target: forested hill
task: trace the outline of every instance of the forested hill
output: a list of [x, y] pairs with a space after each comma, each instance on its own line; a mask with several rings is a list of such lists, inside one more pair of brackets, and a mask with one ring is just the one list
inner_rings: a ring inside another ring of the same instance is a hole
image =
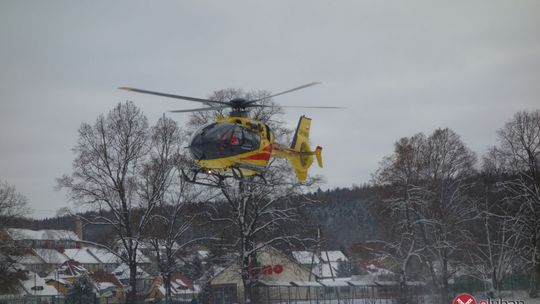
[[[379, 229], [374, 216], [370, 214], [370, 206], [375, 200], [376, 194], [373, 188], [367, 187], [354, 187], [352, 188], [340, 188], [323, 191], [319, 190], [309, 196], [316, 202], [306, 206], [302, 213], [306, 216], [306, 223], [313, 227], [320, 226], [327, 246], [334, 249], [347, 248], [352, 244], [377, 238]], [[41, 219], [12, 219], [8, 222], [10, 227], [33, 229], [64, 229], [73, 230], [75, 226], [75, 218], [68, 216]], [[101, 242], [105, 241], [102, 235], [110, 235], [103, 231], [106, 227], [95, 227], [85, 225], [84, 232], [85, 239]], [[205, 227], [194, 228], [196, 235], [207, 229]], [[307, 235], [304, 237], [315, 237], [315, 235]]]
[[314, 196], [319, 203], [312, 204], [307, 212], [310, 216], [310, 222], [316, 225], [320, 225], [327, 246], [336, 249], [342, 247], [346, 248], [355, 243], [378, 238], [379, 229], [375, 217], [370, 214], [370, 207], [376, 200], [376, 193], [373, 187], [354, 187], [352, 188], [339, 188], [332, 190], [322, 191], [318, 191]]

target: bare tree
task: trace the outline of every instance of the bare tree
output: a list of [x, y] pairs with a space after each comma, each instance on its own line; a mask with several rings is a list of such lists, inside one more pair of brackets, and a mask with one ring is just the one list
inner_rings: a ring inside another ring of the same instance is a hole
[[[235, 181], [219, 181], [221, 193], [228, 207], [227, 213], [215, 208], [213, 212], [209, 212], [209, 217], [211, 221], [225, 225], [230, 237], [230, 242], [228, 246], [238, 254], [238, 263], [244, 289], [244, 301], [255, 300], [251, 287], [256, 278], [257, 253], [269, 246], [273, 246], [280, 243], [294, 247], [304, 246], [314, 239], [302, 237], [302, 228], [304, 221], [300, 216], [300, 210], [311, 201], [302, 195], [319, 181], [313, 178], [306, 183], [299, 183], [285, 162], [275, 161], [265, 173], [266, 184], [257, 183], [249, 180]], [[295, 229], [287, 229], [293, 225]]]
[[3, 231], [8, 223], [17, 218], [27, 215], [29, 212], [27, 198], [17, 191], [15, 186], [11, 185], [6, 182], [1, 182], [0, 185], [0, 294], [9, 293], [14, 293], [19, 285], [19, 281], [26, 279], [26, 274], [24, 270], [20, 268], [16, 256], [20, 255], [20, 249], [12, 238]]
[[469, 274], [477, 277], [484, 282], [490, 282], [489, 290], [490, 288], [491, 297], [499, 297], [502, 290], [502, 282], [513, 269], [517, 261], [520, 244], [519, 239], [513, 232], [513, 227], [516, 223], [515, 218], [505, 207], [502, 201], [498, 200], [485, 193], [476, 204], [480, 220], [477, 225], [470, 226], [475, 230], [473, 241], [467, 248], [467, 252], [470, 259], [470, 267], [472, 270]]
[[95, 212], [93, 216], [85, 218], [89, 223], [114, 227], [115, 239], [110, 246], [101, 245], [119, 256], [130, 269], [129, 290], [127, 302], [134, 303], [137, 297], [136, 280], [139, 246], [145, 230], [153, 218], [155, 209], [160, 205], [170, 182], [171, 173], [175, 166], [178, 146], [177, 138], [169, 134], [172, 121], [163, 117], [154, 128], [150, 129], [146, 118], [132, 102], [119, 104], [105, 116], [99, 116], [94, 125], [84, 123], [80, 126], [78, 143], [74, 149], [76, 157], [73, 163], [73, 172], [70, 176], [66, 175], [58, 180], [59, 187], [67, 190], [72, 200], [77, 202]]
[[530, 112], [526, 111], [518, 112], [498, 133], [499, 145], [490, 149], [491, 161], [485, 165], [492, 170], [498, 172], [505, 172], [499, 185], [508, 193], [506, 197], [508, 208], [516, 209], [514, 231], [521, 241], [521, 255], [530, 273], [530, 285], [529, 292], [531, 297], [537, 297], [540, 280], [540, 110]]
[[373, 183], [382, 187], [387, 210], [382, 210], [393, 220], [392, 230], [398, 233], [390, 233], [392, 240], [384, 242], [388, 256], [394, 260], [400, 266], [400, 283], [405, 289], [410, 276], [410, 265], [415, 259], [421, 262], [425, 249], [424, 245], [419, 239], [419, 225], [418, 218], [421, 218], [422, 197], [421, 193], [425, 163], [424, 154], [426, 138], [423, 134], [417, 134], [410, 138], [403, 138], [394, 144], [394, 153], [384, 158], [380, 167], [373, 177]]
[[402, 282], [406, 279], [408, 263], [416, 256], [425, 264], [433, 283], [439, 290], [442, 303], [447, 303], [449, 294], [448, 282], [456, 270], [457, 256], [463, 244], [470, 240], [470, 233], [467, 229], [466, 223], [474, 219], [476, 215], [470, 203], [468, 192], [471, 186], [470, 178], [474, 173], [475, 156], [463, 143], [457, 134], [449, 129], [437, 129], [429, 137], [419, 134], [411, 138], [402, 139], [396, 144], [394, 154], [384, 160], [374, 180], [380, 185], [389, 187], [391, 193], [388, 206], [402, 233], [389, 247], [401, 264]]
[[0, 182], [0, 229], [5, 228], [6, 225], [11, 219], [27, 215], [30, 211], [26, 197], [20, 193], [16, 190], [15, 186], [11, 185], [6, 182]]
[[[165, 285], [165, 294], [167, 302], [171, 300], [171, 276], [174, 272], [179, 271], [181, 266], [178, 262], [181, 253], [191, 246], [211, 238], [206, 236], [200, 237], [193, 237], [192, 233], [198, 213], [189, 210], [195, 201], [201, 202], [205, 196], [202, 192], [200, 187], [196, 187], [192, 184], [185, 181], [176, 168], [175, 175], [168, 191], [163, 199], [163, 204], [157, 211], [144, 237], [144, 242], [152, 248], [155, 256], [159, 272]], [[182, 165], [184, 161], [177, 164]], [[183, 258], [182, 263], [186, 262]]]

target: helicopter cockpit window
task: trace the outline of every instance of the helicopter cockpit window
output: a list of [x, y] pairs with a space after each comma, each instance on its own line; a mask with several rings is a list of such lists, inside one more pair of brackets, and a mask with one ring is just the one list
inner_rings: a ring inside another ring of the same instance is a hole
[[194, 135], [191, 142], [190, 149], [193, 155], [197, 160], [210, 159], [214, 159], [228, 157], [258, 149], [260, 144], [260, 135], [237, 124], [225, 123], [213, 123], [198, 130]]

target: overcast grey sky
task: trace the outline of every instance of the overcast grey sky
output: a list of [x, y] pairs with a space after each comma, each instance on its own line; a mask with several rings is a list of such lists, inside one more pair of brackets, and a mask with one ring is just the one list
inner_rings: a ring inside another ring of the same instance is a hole
[[[64, 193], [54, 191], [55, 178], [70, 172], [78, 126], [83, 122], [93, 123], [99, 114], [108, 112], [118, 101], [133, 100], [154, 122], [164, 111], [200, 106], [195, 104], [117, 90], [117, 86], [130, 86], [203, 98], [221, 88], [264, 89], [275, 92], [313, 81], [322, 81], [321, 85], [275, 99], [283, 105], [341, 105], [348, 109], [331, 111], [288, 109], [285, 120], [294, 127], [300, 114], [312, 117], [312, 143], [324, 147], [325, 168], [311, 171], [325, 176], [328, 188], [368, 182], [382, 157], [390, 153], [395, 140], [420, 132], [429, 133], [437, 127], [449, 127], [456, 131], [470, 148], [480, 154], [496, 142], [496, 132], [518, 109], [540, 109], [540, 1], [196, 1], [5, 1], [0, 1], [0, 179], [15, 185], [29, 200], [36, 217], [54, 216], [54, 211], [67, 205]], [[170, 115], [184, 125], [188, 115]]]

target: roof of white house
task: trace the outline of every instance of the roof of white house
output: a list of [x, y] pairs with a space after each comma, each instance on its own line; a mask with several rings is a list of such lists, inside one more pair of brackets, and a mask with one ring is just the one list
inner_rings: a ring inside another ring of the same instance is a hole
[[120, 263], [120, 258], [111, 252], [105, 249], [92, 247], [89, 247], [85, 248], [88, 252], [96, 258], [103, 263], [108, 264], [116, 264]]
[[[123, 280], [128, 280], [130, 275], [128, 264], [122, 263], [113, 271], [113, 273], [118, 279]], [[137, 267], [137, 278], [141, 278], [142, 279], [150, 277], [148, 273], [147, 273], [138, 266]]]
[[7, 231], [13, 240], [63, 240], [80, 241], [80, 240], [76, 233], [72, 231], [68, 230], [54, 230], [50, 229], [38, 230], [23, 229], [17, 228], [8, 228]]
[[101, 262], [88, 251], [87, 248], [83, 248], [79, 249], [75, 248], [76, 249], [65, 249], [63, 253], [65, 255], [70, 259], [78, 262], [82, 264], [101, 264]]
[[12, 259], [18, 263], [24, 265], [35, 265], [42, 264], [45, 262], [44, 261], [34, 254], [29, 253], [25, 253], [25, 254], [18, 256], [11, 256]]
[[[315, 253], [315, 255], [313, 251], [293, 251], [292, 254], [297, 261], [302, 264], [310, 264], [313, 262], [315, 264], [319, 263], [319, 254]], [[338, 251], [320, 251], [320, 257], [323, 262], [336, 262], [340, 260], [343, 261], [348, 261], [348, 258], [344, 255], [342, 251], [336, 250]]]
[[61, 264], [69, 260], [69, 258], [65, 255], [54, 249], [49, 249], [38, 248], [34, 249], [35, 254], [38, 256], [48, 264]]
[[52, 286], [47, 285], [44, 279], [38, 275], [32, 272], [28, 272], [27, 276], [27, 280], [21, 282], [22, 287], [25, 293], [30, 295], [49, 296], [56, 296], [58, 293], [56, 289]]

